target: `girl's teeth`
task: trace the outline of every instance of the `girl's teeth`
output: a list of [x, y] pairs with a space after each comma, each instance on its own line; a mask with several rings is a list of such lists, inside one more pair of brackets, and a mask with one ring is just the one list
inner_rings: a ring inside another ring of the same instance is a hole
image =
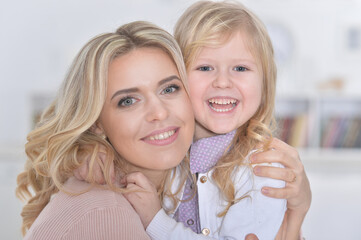
[[150, 140], [163, 140], [168, 138], [172, 136], [175, 132], [175, 130], [170, 130], [172, 131], [169, 131], [156, 135], [149, 137]]
[[214, 111], [219, 112], [227, 112], [232, 110], [233, 108], [233, 107], [226, 109], [217, 109], [210, 105], [210, 106]]
[[[214, 111], [222, 113], [224, 112], [228, 112], [235, 108], [236, 106], [237, 100], [233, 99], [215, 99], [213, 98], [209, 100], [209, 105]], [[221, 107], [220, 105], [230, 105], [230, 104], [232, 105], [227, 108], [224, 108], [228, 106], [223, 106]], [[216, 103], [217, 105], [215, 105]], [[217, 106], [218, 104], [219, 106]]]
[[232, 99], [211, 99], [210, 98], [209, 103], [215, 104], [213, 103], [222, 105], [231, 104], [235, 104], [236, 102], [236, 100]]

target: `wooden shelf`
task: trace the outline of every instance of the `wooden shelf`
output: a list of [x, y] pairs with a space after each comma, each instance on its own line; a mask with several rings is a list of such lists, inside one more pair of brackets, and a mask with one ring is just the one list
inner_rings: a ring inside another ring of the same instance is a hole
[[361, 161], [361, 96], [351, 96], [331, 94], [323, 95], [309, 94], [311, 95], [282, 95], [277, 97], [276, 104], [276, 119], [279, 124], [276, 134], [283, 140], [289, 144], [300, 149], [304, 158], [314, 161], [328, 160], [333, 161], [337, 160], [344, 161], [344, 159], [352, 161]]

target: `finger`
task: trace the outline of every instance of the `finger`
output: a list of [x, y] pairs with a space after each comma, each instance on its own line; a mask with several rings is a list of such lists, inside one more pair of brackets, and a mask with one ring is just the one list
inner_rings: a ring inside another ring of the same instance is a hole
[[262, 194], [268, 197], [280, 199], [288, 199], [292, 196], [294, 196], [293, 191], [294, 191], [293, 188], [287, 187], [283, 188], [279, 188], [263, 187], [261, 190]]
[[300, 161], [300, 159], [297, 149], [289, 145], [281, 140], [277, 138], [273, 138], [271, 144], [270, 143], [270, 148], [275, 148], [273, 149], [280, 150], [286, 152], [292, 157]]
[[100, 167], [100, 163], [96, 160], [93, 165], [93, 176], [96, 183], [100, 184], [104, 184], [105, 182], [105, 181], [102, 168]]
[[128, 191], [129, 189], [129, 192], [125, 192], [124, 195], [131, 195], [135, 193], [135, 194], [139, 192], [144, 191], [144, 190], [135, 184], [131, 183], [130, 183], [125, 187]]
[[115, 176], [115, 172], [114, 161], [112, 161], [110, 165], [110, 171], [109, 169], [110, 178], [113, 184], [114, 183], [115, 183], [116, 180]]
[[81, 177], [80, 181], [81, 179], [82, 181], [87, 180], [89, 171], [88, 168], [89, 159], [87, 158], [82, 165], [78, 168], [78, 172]]
[[279, 139], [274, 137], [273, 139], [272, 137], [272, 140], [269, 146], [270, 148], [279, 149], [287, 149], [292, 148], [292, 147], [283, 141]]
[[150, 181], [145, 175], [140, 172], [135, 172], [133, 173], [128, 174], [124, 177], [125, 179], [127, 184], [131, 183], [135, 184], [140, 187], [144, 189], [148, 189], [149, 190], [154, 189], [154, 187], [152, 183]]
[[248, 234], [245, 239], [246, 240], [258, 240], [258, 237], [254, 234]]
[[[98, 158], [99, 158], [103, 165], [104, 167], [106, 164], [107, 159], [106, 156], [106, 148], [102, 145], [100, 145], [98, 154]], [[115, 183], [115, 174], [114, 161], [111, 161], [110, 164], [109, 169], [109, 173], [110, 181], [113, 183]], [[102, 176], [104, 179], [105, 182], [105, 177], [102, 173]]]
[[135, 201], [139, 201], [140, 198], [138, 194], [137, 195], [137, 191], [139, 191], [139, 187], [134, 184], [128, 184], [126, 188], [126, 189], [130, 191], [130, 192], [123, 193], [123, 195], [128, 201], [129, 202], [133, 205], [133, 204]]
[[73, 173], [76, 179], [81, 180], [79, 181], [84, 181], [85, 180], [81, 175], [79, 171], [79, 169], [80, 167], [76, 169], [73, 171]]
[[267, 166], [255, 166], [253, 169], [254, 174], [261, 177], [266, 177], [274, 179], [282, 180], [290, 183], [295, 181], [296, 179], [296, 175], [292, 169], [287, 168], [283, 168]]
[[262, 152], [252, 154], [250, 158], [251, 163], [253, 164], [268, 163], [272, 163], [276, 162], [280, 163], [286, 167], [291, 168], [296, 168], [299, 163], [298, 164], [299, 161], [292, 158], [292, 156], [288, 154], [287, 153], [277, 149], [273, 150], [269, 150]]

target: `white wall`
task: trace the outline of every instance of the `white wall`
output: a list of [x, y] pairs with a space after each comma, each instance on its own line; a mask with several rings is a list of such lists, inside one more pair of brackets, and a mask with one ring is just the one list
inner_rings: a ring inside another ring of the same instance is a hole
[[1, 4], [0, 13], [0, 27], [1, 31], [0, 58], [1, 73], [0, 104], [1, 113], [0, 122], [0, 146], [23, 145], [26, 134], [31, 128], [30, 112], [32, 107], [30, 101], [31, 97], [37, 94], [54, 93], [62, 80], [69, 65], [76, 53], [91, 37], [103, 32], [115, 30], [118, 25], [134, 20], [145, 20], [152, 21], [170, 30], [178, 14], [178, 8], [173, 7], [180, 4], [169, 1], [121, 1], [109, 0], [105, 1], [93, 0], [74, 1], [70, 0], [42, 0], [20, 1], [14, 0]]
[[[22, 153], [26, 135], [31, 129], [31, 111], [34, 106], [30, 102], [34, 96], [47, 95], [53, 96], [74, 56], [83, 44], [96, 34], [114, 30], [120, 25], [133, 20], [146, 20], [151, 21], [170, 31], [176, 20], [187, 6], [195, 0], [127, 0], [16, 0], [10, 1], [0, 0], [0, 163], [4, 163], [5, 168], [0, 171], [0, 179], [10, 179], [11, 183], [2, 182], [2, 189], [12, 196], [8, 202], [0, 199], [1, 217], [0, 226], [6, 226], [7, 231], [1, 231], [4, 239], [14, 239], [14, 230], [18, 238], [18, 226], [10, 225], [14, 222], [20, 223], [18, 203], [13, 198], [14, 179], [21, 163], [25, 159]], [[361, 29], [361, 0], [244, 0], [243, 2], [252, 9], [270, 26], [281, 25], [290, 31], [291, 39], [292, 53], [284, 64], [280, 66], [279, 92], [314, 92], [318, 83], [340, 76], [345, 82], [344, 94], [361, 94], [361, 77], [359, 72], [361, 64], [361, 49], [355, 52], [346, 51], [347, 28], [354, 27]], [[328, 186], [326, 200], [333, 197], [332, 185], [328, 185], [328, 180], [334, 179], [334, 175], [319, 175], [321, 167], [310, 171], [310, 178], [314, 179], [315, 208], [311, 210], [305, 223], [305, 231], [309, 239], [323, 239], [322, 231], [331, 231], [326, 239], [341, 239], [343, 235], [347, 239], [359, 239], [361, 233], [355, 231], [353, 225], [348, 225], [342, 220], [338, 224], [337, 219], [322, 206], [325, 200], [324, 196], [318, 194]], [[353, 171], [356, 180], [351, 185], [344, 181], [337, 196], [341, 197], [360, 189], [360, 173]], [[359, 219], [360, 211], [349, 211], [353, 221]], [[351, 209], [360, 199], [360, 195], [354, 195], [354, 205], [349, 205]], [[16, 214], [8, 207], [12, 204], [16, 207]], [[316, 225], [322, 223], [322, 229], [318, 229]], [[333, 200], [336, 205], [343, 200]], [[329, 221], [331, 217], [336, 219], [333, 223]], [[13, 213], [10, 218], [5, 216]], [[343, 188], [344, 185], [352, 188]], [[342, 173], [347, 174], [346, 170]]]
[[[80, 1], [64, 0], [60, 1], [54, 0], [17, 0], [4, 2], [0, 9], [0, 27], [1, 31], [0, 58], [0, 79], [1, 83], [0, 94], [0, 145], [3, 149], [12, 146], [21, 146], [25, 141], [25, 137], [31, 126], [31, 98], [38, 94], [53, 94], [59, 85], [72, 59], [83, 44], [95, 35], [107, 31], [113, 31], [118, 26], [131, 20], [146, 20], [151, 21], [170, 31], [177, 18], [181, 13], [192, 1], [175, 0], [171, 1], [162, 0], [154, 1], [139, 0], [133, 1], [107, 0], [84, 0]], [[298, 90], [301, 85], [305, 84], [307, 91], [313, 90], [316, 82], [339, 76], [347, 80], [346, 91], [360, 92], [361, 86], [358, 71], [361, 61], [361, 50], [356, 54], [347, 54], [343, 49], [342, 35], [348, 27], [356, 26], [361, 29], [361, 1], [327, 0], [312, 1], [300, 0], [285, 1], [279, 0], [249, 0], [244, 2], [252, 9], [267, 23], [279, 23], [289, 29], [294, 43], [293, 54], [284, 67], [280, 66], [280, 91], [286, 91]]]

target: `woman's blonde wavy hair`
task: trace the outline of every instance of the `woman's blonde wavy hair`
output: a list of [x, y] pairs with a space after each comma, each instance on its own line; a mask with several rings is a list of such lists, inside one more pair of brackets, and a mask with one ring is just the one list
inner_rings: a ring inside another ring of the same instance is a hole
[[272, 132], [274, 125], [273, 113], [274, 109], [276, 77], [276, 69], [272, 44], [265, 27], [259, 18], [241, 4], [237, 2], [223, 1], [225, 2], [199, 1], [189, 7], [176, 23], [174, 35], [181, 48], [187, 70], [191, 67], [200, 52], [202, 47], [207, 46], [217, 47], [225, 43], [234, 33], [239, 32], [243, 33], [248, 38], [246, 42], [250, 50], [262, 68], [263, 73], [262, 94], [261, 104], [253, 117], [238, 129], [228, 151], [220, 158], [216, 165], [212, 174], [212, 178], [219, 188], [228, 204], [224, 210], [218, 214], [219, 217], [224, 216], [231, 206], [246, 196], [240, 198], [236, 198], [235, 188], [232, 179], [232, 174], [237, 166], [249, 164], [245, 160], [250, 151], [256, 148], [267, 149], [272, 139]]
[[[110, 166], [113, 160], [116, 167], [121, 168], [125, 164], [117, 154], [109, 142], [105, 139], [90, 130], [99, 117], [106, 97], [108, 67], [112, 60], [128, 53], [135, 49], [148, 47], [162, 49], [174, 61], [183, 84], [186, 77], [186, 73], [182, 55], [178, 44], [170, 34], [150, 23], [138, 21], [123, 25], [113, 33], [106, 33], [98, 36], [89, 41], [80, 51], [73, 62], [67, 75], [54, 101], [44, 112], [35, 129], [28, 134], [25, 149], [28, 158], [25, 165], [25, 171], [18, 175], [16, 192], [18, 197], [27, 202], [21, 213], [23, 220], [22, 230], [24, 235], [31, 226], [42, 210], [49, 201], [52, 195], [60, 190], [65, 191], [63, 185], [66, 180], [73, 175], [73, 171], [81, 165], [83, 160], [91, 156], [89, 162], [89, 183], [96, 184], [93, 175], [93, 167], [95, 162], [101, 166], [107, 185], [110, 189], [118, 191], [125, 191], [115, 187], [110, 178]], [[189, 172], [189, 161], [187, 157], [181, 164], [182, 173], [181, 182], [177, 191], [172, 193], [170, 188], [175, 179], [175, 168], [167, 171], [161, 188], [158, 192], [161, 199], [166, 196], [172, 198], [174, 207], [177, 200], [176, 195], [181, 191], [181, 187], [185, 181]], [[104, 146], [106, 154], [105, 165], [98, 157], [100, 146]]]

